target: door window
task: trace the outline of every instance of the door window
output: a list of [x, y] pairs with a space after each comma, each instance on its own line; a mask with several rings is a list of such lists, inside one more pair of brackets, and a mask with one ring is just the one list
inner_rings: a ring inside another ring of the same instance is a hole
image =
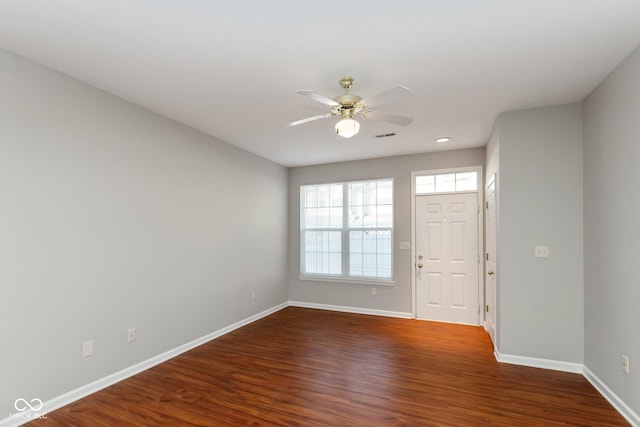
[[478, 173], [475, 171], [468, 171], [464, 172], [459, 172], [428, 175], [416, 176], [416, 194], [423, 194], [446, 193], [472, 191], [477, 191], [477, 179]]

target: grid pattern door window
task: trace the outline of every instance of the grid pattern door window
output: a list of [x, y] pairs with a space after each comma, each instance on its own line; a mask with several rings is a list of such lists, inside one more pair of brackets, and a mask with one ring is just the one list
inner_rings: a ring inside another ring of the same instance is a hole
[[478, 173], [474, 171], [469, 172], [463, 172], [447, 173], [431, 175], [422, 175], [416, 177], [416, 194], [425, 194], [440, 193], [455, 192], [476, 191], [477, 187]]
[[393, 253], [393, 179], [312, 185], [301, 186], [301, 275], [307, 275], [341, 277], [359, 279], [391, 279], [393, 274]]

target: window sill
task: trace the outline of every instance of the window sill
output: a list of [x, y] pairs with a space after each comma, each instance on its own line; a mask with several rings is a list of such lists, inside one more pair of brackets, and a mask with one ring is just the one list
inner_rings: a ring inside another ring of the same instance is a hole
[[361, 279], [340, 277], [325, 276], [303, 275], [299, 275], [299, 279], [305, 281], [328, 282], [332, 283], [351, 284], [373, 285], [378, 286], [395, 286], [395, 280], [389, 279], [383, 279], [365, 278]]

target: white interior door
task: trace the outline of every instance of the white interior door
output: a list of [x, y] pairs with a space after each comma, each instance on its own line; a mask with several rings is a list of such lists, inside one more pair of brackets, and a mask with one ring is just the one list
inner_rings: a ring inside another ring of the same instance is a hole
[[495, 348], [496, 344], [496, 274], [496, 189], [495, 174], [489, 180], [486, 187], [486, 243], [487, 252], [485, 258], [486, 283], [485, 292], [485, 328], [489, 334]]
[[417, 196], [415, 205], [416, 211], [416, 316], [420, 319], [479, 325], [479, 293], [478, 208], [477, 193], [460, 193], [456, 194]]

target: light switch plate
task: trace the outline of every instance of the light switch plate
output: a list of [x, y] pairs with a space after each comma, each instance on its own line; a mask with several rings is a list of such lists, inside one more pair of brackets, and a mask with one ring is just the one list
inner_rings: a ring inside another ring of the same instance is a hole
[[410, 249], [410, 242], [400, 242], [399, 244], [399, 248], [402, 250], [406, 250]]
[[89, 341], [84, 342], [82, 348], [82, 357], [85, 358], [93, 355], [94, 353], [94, 344], [93, 340], [89, 340]]
[[535, 249], [535, 257], [544, 258], [550, 257], [549, 256], [549, 250], [548, 246], [536, 246]]

